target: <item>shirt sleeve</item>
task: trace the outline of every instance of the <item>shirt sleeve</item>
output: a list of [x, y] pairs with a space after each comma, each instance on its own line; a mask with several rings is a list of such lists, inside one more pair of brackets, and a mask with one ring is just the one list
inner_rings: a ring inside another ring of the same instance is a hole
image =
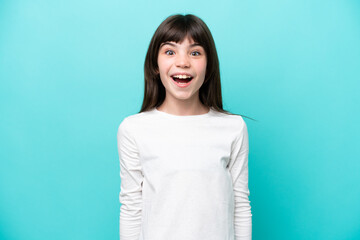
[[229, 170], [232, 178], [235, 202], [234, 217], [234, 227], [236, 240], [252, 240], [252, 219], [251, 208], [249, 198], [250, 192], [248, 186], [248, 158], [249, 148], [248, 133], [246, 123], [242, 120], [243, 123], [242, 130], [232, 145], [232, 149], [229, 166]]
[[120, 208], [119, 229], [120, 240], [138, 240], [141, 230], [142, 198], [142, 187], [143, 177], [141, 165], [139, 159], [139, 153], [134, 140], [132, 136], [129, 134], [126, 123], [126, 119], [125, 118], [118, 128], [117, 141], [120, 165], [120, 178], [121, 183], [119, 196], [119, 200], [121, 204]]

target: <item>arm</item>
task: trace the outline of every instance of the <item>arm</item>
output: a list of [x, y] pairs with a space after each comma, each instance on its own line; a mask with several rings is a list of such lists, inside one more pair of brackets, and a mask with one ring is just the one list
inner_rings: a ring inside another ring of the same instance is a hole
[[250, 192], [248, 188], [248, 158], [249, 148], [248, 133], [246, 124], [243, 120], [243, 125], [242, 130], [236, 139], [232, 146], [232, 150], [230, 159], [229, 168], [232, 177], [235, 203], [234, 221], [235, 239], [238, 240], [252, 240], [252, 219], [251, 208], [249, 198]]
[[120, 164], [120, 169], [121, 187], [119, 196], [119, 200], [121, 204], [120, 211], [119, 229], [120, 239], [123, 240], [138, 240], [141, 229], [142, 199], [142, 186], [143, 176], [138, 153], [134, 140], [127, 130], [126, 125], [126, 119], [119, 125], [117, 136], [117, 140]]

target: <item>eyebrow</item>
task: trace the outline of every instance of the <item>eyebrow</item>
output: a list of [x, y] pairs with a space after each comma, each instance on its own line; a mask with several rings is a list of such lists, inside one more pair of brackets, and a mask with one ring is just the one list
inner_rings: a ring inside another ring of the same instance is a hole
[[[160, 47], [160, 48], [165, 45], [170, 45], [174, 47], [175, 47], [177, 46], [173, 43], [169, 42], [165, 42], [161, 44]], [[190, 44], [190, 47], [199, 46], [203, 47], [202, 46], [202, 45], [198, 43], [197, 43]]]

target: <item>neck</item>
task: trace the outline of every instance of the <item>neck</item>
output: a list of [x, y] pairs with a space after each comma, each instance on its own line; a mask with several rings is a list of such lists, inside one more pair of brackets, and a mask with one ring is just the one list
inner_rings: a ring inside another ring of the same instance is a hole
[[184, 99], [186, 100], [174, 99], [170, 100], [169, 98], [165, 98], [164, 102], [158, 107], [156, 108], [159, 110], [170, 114], [183, 116], [188, 115], [198, 115], [207, 113], [209, 110], [209, 108], [202, 104], [198, 97], [196, 100]]

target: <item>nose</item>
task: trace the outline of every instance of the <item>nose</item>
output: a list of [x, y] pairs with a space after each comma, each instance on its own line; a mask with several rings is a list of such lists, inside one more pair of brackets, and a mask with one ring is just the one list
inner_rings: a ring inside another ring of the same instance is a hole
[[190, 66], [189, 56], [188, 58], [187, 54], [183, 53], [179, 53], [177, 56], [176, 61], [176, 66], [179, 67], [185, 68]]

